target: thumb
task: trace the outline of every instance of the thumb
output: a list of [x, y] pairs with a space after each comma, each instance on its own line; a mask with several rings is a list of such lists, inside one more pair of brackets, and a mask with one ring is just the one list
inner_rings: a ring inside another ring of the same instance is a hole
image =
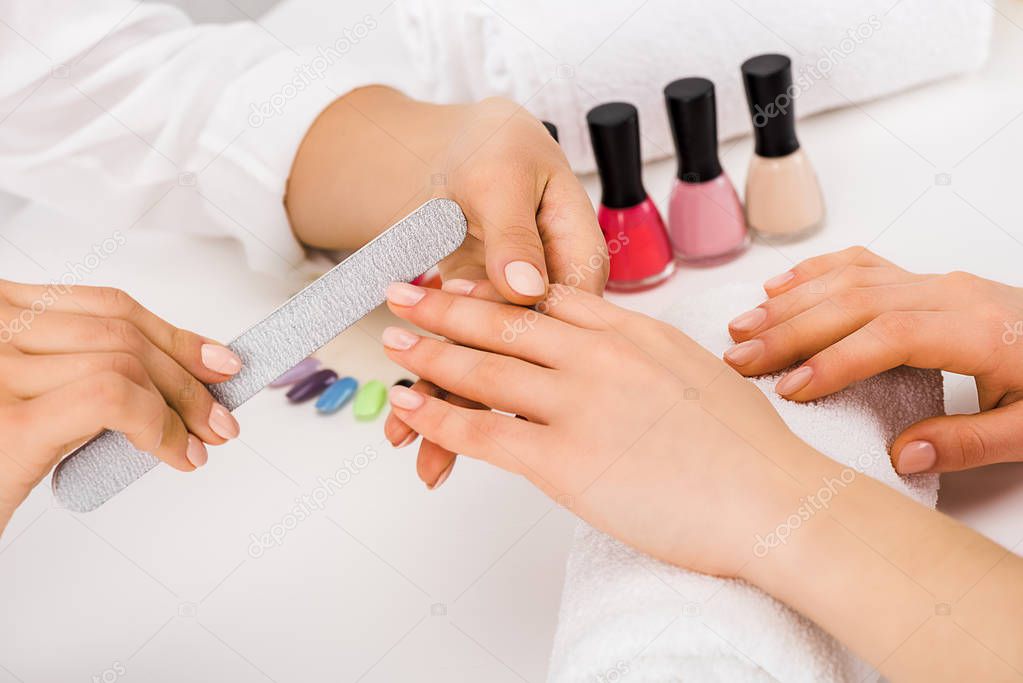
[[505, 299], [514, 304], [531, 305], [544, 299], [547, 291], [548, 279], [543, 246], [536, 223], [537, 189], [524, 180], [516, 185], [494, 188], [475, 201], [470, 211], [471, 217], [481, 228], [487, 277]]
[[1023, 460], [1023, 401], [976, 414], [945, 416], [926, 419], [911, 426], [897, 438], [892, 448], [892, 460], [896, 471], [902, 474], [957, 471], [996, 463]]

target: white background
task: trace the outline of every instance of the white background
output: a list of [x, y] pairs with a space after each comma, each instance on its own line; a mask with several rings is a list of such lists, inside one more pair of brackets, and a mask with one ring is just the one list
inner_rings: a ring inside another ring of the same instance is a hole
[[[86, 681], [116, 669], [124, 680], [310, 681], [319, 680], [537, 681], [544, 679], [573, 519], [522, 481], [462, 458], [444, 488], [428, 493], [415, 476], [412, 450], [396, 452], [382, 441], [381, 423], [355, 424], [349, 409], [333, 417], [319, 417], [310, 406], [288, 406], [280, 392], [265, 391], [237, 411], [243, 430], [239, 441], [212, 451], [209, 466], [190, 476], [159, 468], [95, 513], [79, 516], [55, 508], [46, 481], [19, 510], [0, 542], [0, 681]], [[807, 241], [784, 247], [755, 246], [737, 262], [710, 270], [684, 270], [667, 285], [647, 294], [613, 299], [656, 316], [676, 300], [721, 283], [771, 277], [810, 255], [860, 243], [913, 270], [936, 272], [961, 269], [1022, 286], [1023, 224], [1019, 160], [1023, 145], [1023, 96], [1019, 68], [1023, 54], [1023, 11], [1016, 2], [1001, 2], [996, 17], [994, 55], [981, 72], [801, 122], [800, 136], [820, 175], [829, 209], [827, 229]], [[91, 281], [120, 285], [164, 317], [208, 335], [228, 339], [289, 296], [300, 284], [248, 272], [237, 245], [146, 230], [147, 226], [191, 220], [173, 194], [193, 191], [181, 186], [132, 229], [129, 242], [95, 272]], [[34, 207], [10, 201], [3, 208], [0, 274], [11, 280], [54, 281], [105, 235]], [[943, 477], [940, 507], [1012, 549], [1023, 541], [1023, 466], [1008, 465]], [[323, 351], [322, 357], [342, 374], [391, 382], [403, 374], [379, 352], [379, 331], [392, 320], [379, 310]], [[293, 503], [366, 447], [374, 448], [377, 456], [317, 513], [288, 532], [282, 544], [253, 559], [249, 539], [283, 520]], [[740, 189], [753, 145], [749, 137], [722, 144], [722, 163]], [[969, 411], [976, 406], [972, 380], [948, 375], [946, 389], [950, 411]], [[674, 170], [671, 161], [648, 166], [645, 185], [663, 206]], [[936, 184], [936, 175], [948, 173], [951, 185]]]

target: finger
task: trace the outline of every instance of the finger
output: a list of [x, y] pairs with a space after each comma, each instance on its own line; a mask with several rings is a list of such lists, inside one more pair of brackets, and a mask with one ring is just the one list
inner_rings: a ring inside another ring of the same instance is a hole
[[892, 449], [893, 466], [901, 474], [957, 471], [990, 464], [1023, 460], [1023, 401], [973, 415], [955, 415], [930, 418], [912, 425], [896, 439]]
[[[767, 326], [753, 338], [738, 344], [725, 352], [724, 359], [742, 374], [752, 376], [781, 369], [807, 358], [844, 338], [869, 323], [883, 313], [893, 311], [923, 311], [943, 305], [942, 298], [933, 296], [929, 288], [912, 284], [904, 285], [857, 288], [846, 290], [789, 319], [785, 319], [772, 326]], [[778, 298], [788, 297], [795, 292], [791, 292]]]
[[448, 479], [457, 459], [457, 455], [453, 452], [428, 439], [424, 439], [420, 445], [417, 457], [417, 475], [426, 485], [429, 491], [439, 487]]
[[45, 310], [129, 321], [150, 340], [191, 374], [205, 383], [221, 382], [240, 371], [242, 361], [235, 353], [223, 345], [186, 330], [173, 326], [141, 305], [127, 293], [115, 288], [82, 286], [66, 287], [55, 285], [40, 286], [0, 281], [0, 292], [10, 303], [31, 309], [42, 304]]
[[484, 256], [488, 278], [506, 300], [517, 304], [530, 305], [542, 299], [546, 292], [548, 279], [543, 246], [536, 223], [536, 213], [542, 191], [536, 171], [522, 168], [517, 172], [512, 169], [513, 182], [491, 187], [474, 194], [470, 202], [463, 203], [469, 223], [479, 225], [485, 252]]
[[430, 290], [403, 283], [392, 283], [386, 293], [389, 308], [394, 314], [424, 329], [452, 340], [460, 344], [516, 357], [552, 368], [571, 353], [570, 345], [580, 330], [532, 310], [506, 304], [501, 304], [435, 290]]
[[609, 270], [609, 260], [606, 242], [600, 229], [589, 196], [567, 165], [553, 172], [544, 190], [536, 220], [545, 253], [547, 267], [551, 282], [566, 284], [593, 294], [601, 294], [604, 290]]
[[553, 380], [554, 371], [507, 356], [486, 352], [417, 335], [411, 331], [396, 327], [388, 327], [383, 331], [382, 339], [388, 357], [399, 365], [450, 392], [505, 412], [520, 414], [535, 422], [545, 422], [551, 408], [546, 397], [551, 395], [549, 387]]
[[987, 358], [989, 340], [977, 334], [962, 314], [943, 312], [891, 311], [882, 314], [852, 334], [816, 354], [799, 368], [789, 373], [778, 382], [775, 390], [788, 399], [806, 401], [836, 392], [852, 383], [901, 365], [938, 369], [964, 374], [974, 374], [977, 358]]
[[169, 408], [157, 392], [144, 389], [118, 373], [104, 372], [77, 380], [48, 393], [19, 404], [18, 410], [23, 421], [22, 439], [26, 446], [33, 445], [53, 453], [55, 458], [70, 444], [75, 444], [105, 429], [122, 432], [135, 447], [156, 456], [176, 469], [190, 471], [206, 463], [206, 449], [199, 440], [189, 434], [178, 414]]
[[763, 286], [769, 297], [782, 293], [831, 271], [855, 265], [868, 267], [885, 266], [894, 266], [888, 261], [861, 246], [854, 246], [842, 250], [818, 256], [802, 261], [791, 269], [773, 277], [766, 281]]
[[218, 445], [239, 435], [239, 427], [237, 421], [226, 408], [215, 401], [204, 385], [153, 343], [130, 321], [114, 318], [101, 318], [61, 312], [51, 312], [35, 319], [32, 326], [16, 336], [12, 342], [18, 350], [28, 354], [64, 354], [80, 352], [117, 352], [129, 354], [137, 358], [170, 407], [180, 415], [191, 432], [207, 443]]
[[544, 427], [522, 420], [490, 411], [474, 410], [458, 407], [439, 399], [426, 396], [397, 385], [391, 389], [390, 400], [393, 411], [423, 437], [450, 451], [485, 461], [513, 473], [524, 474], [534, 480], [540, 479], [534, 469], [535, 461], [545, 450], [542, 446]]
[[819, 277], [803, 283], [769, 299], [757, 307], [738, 316], [729, 323], [729, 333], [735, 341], [744, 341], [771, 327], [782, 323], [826, 301], [837, 299], [839, 304], [845, 292], [889, 285], [913, 282], [924, 277], [911, 274], [896, 268], [878, 267], [850, 266], [843, 269], [829, 272]]
[[106, 372], [116, 373], [146, 389], [157, 390], [141, 362], [133, 355], [121, 352], [99, 352], [44, 355], [18, 354], [0, 356], [0, 376], [4, 387], [11, 395], [24, 400], [36, 397], [82, 378]]
[[[590, 329], [608, 329], [624, 323], [625, 317], [623, 309], [615, 306], [601, 297], [571, 286], [555, 283], [550, 286], [547, 297], [533, 307], [536, 311], [575, 326]], [[457, 279], [445, 283], [441, 290], [446, 292], [500, 303], [504, 300], [489, 281], [473, 281]]]
[[492, 283], [485, 279], [479, 279], [475, 280], [460, 278], [456, 278], [445, 281], [441, 287], [442, 291], [455, 295], [466, 296], [497, 303], [508, 303]]

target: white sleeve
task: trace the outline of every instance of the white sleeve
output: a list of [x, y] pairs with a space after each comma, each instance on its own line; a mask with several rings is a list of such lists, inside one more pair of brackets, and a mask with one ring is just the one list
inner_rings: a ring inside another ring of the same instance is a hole
[[[316, 116], [340, 94], [314, 73], [315, 60], [283, 44], [254, 22], [194, 26], [177, 8], [127, 0], [0, 0], [0, 153], [0, 189], [116, 229], [127, 230], [172, 193], [180, 193], [213, 220], [196, 221], [242, 240], [250, 265], [261, 270], [282, 271], [304, 259], [304, 251], [292, 233], [283, 206], [284, 187], [297, 147]], [[333, 46], [317, 48], [320, 60], [330, 60]]]

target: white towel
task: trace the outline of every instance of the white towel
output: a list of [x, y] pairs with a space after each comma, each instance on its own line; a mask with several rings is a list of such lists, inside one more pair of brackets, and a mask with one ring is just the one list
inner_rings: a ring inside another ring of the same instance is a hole
[[502, 94], [524, 104], [534, 115], [557, 124], [566, 153], [577, 173], [593, 169], [584, 116], [595, 104], [615, 100], [631, 101], [640, 111], [645, 159], [669, 157], [673, 151], [661, 90], [670, 80], [699, 74], [716, 83], [720, 136], [726, 138], [752, 131], [738, 68], [746, 58], [765, 52], [782, 52], [792, 57], [794, 77], [808, 85], [797, 94], [796, 113], [801, 116], [874, 98], [978, 67], [987, 55], [993, 9], [984, 2], [953, 0], [750, 0], [615, 0], [397, 0], [396, 7], [417, 76], [413, 89], [418, 96], [445, 101], [465, 101]]
[[[876, 677], [870, 667], [820, 628], [756, 588], [737, 580], [727, 580], [682, 570], [648, 557], [580, 522], [570, 553], [548, 680], [557, 683], [584, 681], [703, 681], [860, 682]], [[900, 367], [854, 385], [837, 394], [806, 404], [785, 401], [772, 390], [781, 373], [751, 380], [768, 396], [795, 434], [838, 462], [863, 472], [932, 508], [937, 502], [938, 476], [929, 474], [901, 477], [894, 472], [887, 455], [890, 443], [906, 427], [923, 418], [944, 414], [941, 373]], [[687, 299], [660, 316], [718, 354], [730, 345], [726, 325], [730, 318], [762, 301], [764, 292], [755, 284], [731, 286]]]

